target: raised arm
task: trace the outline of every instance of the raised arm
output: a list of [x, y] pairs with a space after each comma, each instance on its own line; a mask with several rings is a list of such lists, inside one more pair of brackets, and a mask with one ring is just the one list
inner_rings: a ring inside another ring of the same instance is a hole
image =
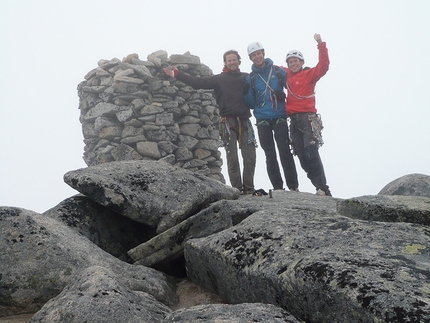
[[326, 45], [326, 43], [322, 41], [321, 35], [315, 32], [314, 37], [314, 38], [317, 42], [317, 46], [319, 53], [319, 60], [313, 71], [313, 77], [314, 81], [318, 81], [323, 75], [325, 75], [329, 68], [330, 61], [329, 60], [328, 51]]

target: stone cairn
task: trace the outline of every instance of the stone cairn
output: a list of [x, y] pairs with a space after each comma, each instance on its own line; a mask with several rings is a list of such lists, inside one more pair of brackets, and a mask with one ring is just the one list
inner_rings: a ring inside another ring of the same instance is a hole
[[177, 166], [197, 172], [225, 183], [225, 180], [221, 172], [222, 161], [219, 149], [221, 145], [218, 127], [220, 119], [219, 112], [212, 90], [196, 90], [173, 78], [167, 77], [161, 68], [172, 65], [194, 76], [205, 76], [212, 75], [211, 69], [200, 63], [199, 57], [187, 53], [168, 57], [167, 52], [161, 50], [147, 56], [147, 61], [140, 60], [137, 54], [131, 54], [123, 59], [102, 60], [98, 61], [98, 67], [89, 72], [78, 86], [80, 116], [85, 144], [83, 159], [88, 166], [114, 161], [147, 159], [152, 160], [163, 160]]

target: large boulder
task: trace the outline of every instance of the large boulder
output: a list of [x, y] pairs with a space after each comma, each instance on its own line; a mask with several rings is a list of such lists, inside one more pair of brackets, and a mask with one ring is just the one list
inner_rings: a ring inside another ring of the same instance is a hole
[[159, 161], [122, 161], [108, 163], [68, 172], [64, 176], [64, 181], [73, 188], [102, 205], [133, 220], [156, 228], [158, 233], [162, 232], [174, 226], [213, 202], [222, 199], [238, 199], [239, 191], [220, 182], [199, 174]]
[[[209, 237], [187, 240], [184, 251], [188, 276], [195, 283], [216, 293], [228, 303], [260, 302], [269, 303], [288, 309], [294, 316], [307, 322], [430, 322], [430, 295], [429, 282], [430, 262], [430, 231], [424, 226], [406, 223], [369, 222], [347, 218], [333, 213], [337, 201], [331, 198], [312, 196], [313, 204], [319, 204], [319, 210], [308, 204], [306, 193], [288, 194], [284, 192], [285, 196], [281, 201], [264, 197], [258, 198], [261, 210], [254, 213], [237, 225]], [[291, 203], [289, 197], [300, 196], [303, 201], [300, 207], [297, 200]], [[244, 199], [243, 203], [252, 204], [252, 199]]]
[[111, 271], [102, 267], [96, 266], [88, 268], [75, 280], [65, 287], [63, 291], [57, 296], [45, 304], [31, 319], [28, 323], [61, 323], [65, 322], [72, 323], [80, 323], [84, 322], [99, 323], [113, 323], [117, 322], [138, 323], [153, 323], [162, 322], [165, 316], [171, 312], [170, 308], [158, 301], [151, 295], [147, 293], [139, 291], [133, 291], [123, 285], [123, 279]]
[[[201, 203], [201, 196], [185, 192], [184, 202], [197, 205], [185, 218], [178, 217], [168, 223], [179, 222], [155, 236], [131, 249], [129, 253], [136, 261], [135, 265], [130, 265], [103, 251], [86, 237], [97, 243], [111, 236], [118, 240], [120, 230], [108, 230], [110, 225], [115, 226], [124, 218], [126, 231], [135, 224], [147, 226], [112, 210], [127, 209], [122, 201], [130, 199], [132, 190], [137, 191], [136, 183], [149, 184], [143, 193], [150, 204], [167, 197], [166, 201], [178, 206], [182, 196], [175, 195], [169, 190], [157, 190], [150, 183], [160, 181], [164, 173], [151, 168], [130, 173], [136, 181], [118, 179], [137, 167], [121, 163], [103, 173], [104, 186], [88, 185], [86, 190], [91, 197], [81, 195], [65, 201], [42, 215], [28, 210], [6, 207], [0, 209], [0, 316], [41, 310], [33, 317], [32, 322], [88, 321], [95, 322], [127, 321], [132, 322], [246, 322], [250, 321], [273, 322], [424, 322], [430, 321], [430, 261], [428, 220], [430, 204], [426, 196], [366, 196], [345, 200], [305, 193], [274, 191], [267, 196], [240, 196], [236, 199], [222, 199], [227, 194], [213, 195], [214, 202]], [[180, 283], [162, 272], [140, 265], [145, 264], [157, 268], [161, 262], [167, 268], [182, 268], [191, 280], [212, 297], [186, 299], [180, 295], [188, 284]], [[172, 185], [190, 177], [173, 171], [168, 179]], [[97, 196], [109, 199], [110, 209], [94, 200]], [[87, 172], [91, 184], [98, 175], [99, 169], [92, 175], [90, 167]], [[172, 208], [160, 207], [153, 212], [173, 212]], [[73, 180], [81, 184], [86, 183], [83, 175]], [[138, 229], [129, 231], [133, 235], [147, 234]], [[109, 171], [116, 182], [109, 187]], [[90, 233], [94, 229], [102, 234], [98, 237]], [[165, 164], [157, 161], [159, 167], [164, 168]], [[134, 241], [132, 237], [127, 237], [127, 243]]]
[[171, 278], [156, 270], [148, 267], [131, 265], [118, 259], [102, 250], [82, 235], [57, 220], [26, 209], [7, 207], [0, 207], [0, 312], [0, 316], [33, 312], [38, 311], [46, 302], [60, 293], [64, 287], [72, 282], [88, 267], [99, 266], [107, 268], [117, 275], [122, 284], [130, 290], [147, 292], [166, 305], [173, 305], [178, 302], [174, 283]]
[[374, 221], [397, 222], [402, 222], [417, 223], [430, 226], [430, 198], [418, 196], [382, 195], [377, 195], [375, 196], [362, 196], [344, 200], [338, 201], [337, 208], [339, 214], [353, 218]]
[[422, 174], [410, 174], [401, 177], [389, 183], [381, 189], [378, 195], [398, 195], [415, 196], [419, 196], [430, 197], [430, 176]]

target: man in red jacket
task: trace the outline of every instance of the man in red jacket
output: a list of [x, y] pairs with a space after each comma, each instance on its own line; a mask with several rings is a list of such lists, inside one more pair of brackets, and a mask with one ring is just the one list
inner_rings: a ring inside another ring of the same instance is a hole
[[[220, 135], [225, 145], [226, 151], [228, 173], [231, 186], [240, 190], [242, 194], [251, 194], [255, 191], [254, 184], [254, 177], [256, 161], [256, 142], [254, 133], [250, 119], [251, 115], [249, 110], [245, 103], [243, 95], [245, 86], [245, 79], [248, 74], [240, 71], [241, 58], [238, 52], [234, 50], [230, 50], [223, 54], [224, 66], [222, 73], [205, 77], [195, 77], [179, 70], [175, 67], [168, 68], [164, 68], [165, 75], [177, 78], [180, 81], [196, 89], [213, 89], [214, 91], [216, 100], [220, 110], [221, 119], [220, 124]], [[243, 165], [243, 177], [241, 174], [238, 153], [238, 146], [241, 152]]]
[[328, 196], [332, 196], [327, 184], [323, 165], [318, 150], [323, 143], [321, 135], [322, 125], [321, 119], [315, 106], [315, 87], [320, 78], [325, 75], [329, 68], [329, 60], [327, 47], [325, 42], [323, 42], [319, 34], [315, 34], [314, 38], [318, 43], [317, 47], [319, 52], [319, 62], [314, 68], [304, 67], [304, 58], [302, 53], [297, 50], [292, 50], [286, 55], [286, 60], [288, 68], [284, 68], [287, 73], [287, 78], [286, 87], [288, 92], [286, 104], [286, 111], [291, 121], [290, 130], [294, 154], [298, 156], [301, 165], [317, 191], [316, 195]]

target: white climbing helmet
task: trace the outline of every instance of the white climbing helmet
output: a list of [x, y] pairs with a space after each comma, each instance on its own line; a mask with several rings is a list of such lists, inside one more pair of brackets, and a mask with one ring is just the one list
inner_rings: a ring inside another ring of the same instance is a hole
[[264, 48], [261, 43], [258, 42], [254, 42], [250, 44], [247, 49], [248, 53], [248, 55], [250, 55], [254, 52], [258, 51], [259, 50], [264, 50]]
[[286, 61], [288, 64], [288, 59], [292, 57], [295, 57], [299, 59], [304, 61], [304, 57], [302, 53], [300, 51], [296, 50], [292, 50], [288, 52], [286, 56]]

